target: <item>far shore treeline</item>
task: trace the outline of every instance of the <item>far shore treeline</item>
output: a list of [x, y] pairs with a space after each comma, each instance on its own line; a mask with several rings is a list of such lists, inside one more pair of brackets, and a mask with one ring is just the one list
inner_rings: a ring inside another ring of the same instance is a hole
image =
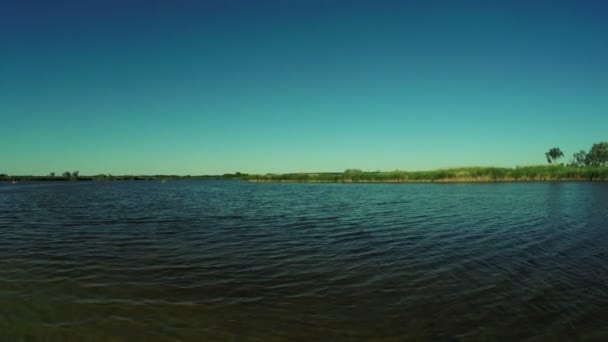
[[132, 180], [159, 180], [163, 181], [172, 180], [241, 180], [253, 182], [314, 182], [359, 183], [374, 182], [395, 183], [418, 182], [495, 182], [504, 181], [508, 182], [523, 181], [608, 181], [608, 142], [601, 142], [593, 145], [589, 151], [582, 150], [573, 154], [572, 160], [567, 164], [557, 163], [564, 155], [560, 148], [555, 147], [546, 152], [545, 156], [549, 165], [516, 167], [512, 168], [488, 167], [470, 167], [446, 169], [427, 171], [410, 171], [366, 172], [359, 169], [349, 169], [343, 172], [298, 173], [276, 174], [261, 174], [253, 175], [237, 172], [233, 174], [195, 176], [163, 175], [124, 175], [118, 176], [107, 174], [100, 174], [93, 176], [81, 176], [78, 171], [66, 172], [57, 177], [53, 171], [46, 176], [23, 176], [0, 174], [0, 181], [109, 181]]
[[151, 180], [159, 180], [163, 181], [168, 180], [196, 180], [229, 179], [241, 179], [246, 175], [241, 173], [218, 175], [202, 175], [198, 176], [186, 175], [187, 176], [179, 175], [122, 175], [100, 174], [91, 176], [87, 175], [80, 175], [78, 171], [72, 172], [65, 172], [61, 175], [57, 176], [53, 173], [44, 176], [26, 175], [14, 175], [0, 174], [0, 181], [128, 181]]

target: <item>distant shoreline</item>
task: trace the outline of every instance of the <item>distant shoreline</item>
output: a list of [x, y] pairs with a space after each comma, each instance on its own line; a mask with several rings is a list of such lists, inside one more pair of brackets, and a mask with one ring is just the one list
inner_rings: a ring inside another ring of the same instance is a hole
[[485, 180], [481, 179], [450, 179], [448, 180], [413, 180], [391, 181], [365, 181], [361, 180], [357, 181], [308, 181], [286, 180], [245, 180], [246, 182], [253, 183], [302, 183], [337, 184], [427, 184], [431, 183], [438, 184], [475, 183], [481, 184], [488, 183], [541, 183], [554, 182], [558, 183], [575, 182], [608, 182], [608, 180], [604, 179], [589, 180], [587, 179], [546, 179], [542, 180], [538, 179], [523, 180], [507, 179]]
[[354, 168], [341, 173], [301, 173], [254, 175], [247, 176], [245, 180], [252, 182], [287, 183], [417, 183], [482, 183], [505, 182], [543, 182], [554, 181], [558, 182], [565, 181], [608, 181], [608, 167], [579, 167], [555, 165], [556, 166], [534, 166], [510, 168], [484, 167], [474, 167], [458, 168], [428, 171], [417, 171], [365, 172]]
[[28, 175], [24, 176], [22, 175], [14, 175], [10, 176], [0, 177], [0, 182], [14, 182], [12, 181], [21, 182], [60, 182], [83, 181], [87, 182], [90, 181], [106, 182], [121, 181], [157, 181], [180, 180], [220, 180], [239, 179], [232, 176], [178, 176], [174, 175], [170, 176], [146, 176], [142, 175], [134, 176], [107, 176], [103, 177], [97, 176], [80, 176], [67, 178], [67, 177], [32, 176]]
[[101, 174], [94, 176], [52, 176], [0, 175], [0, 181], [10, 182], [39, 181], [138, 181], [142, 180], [155, 181], [186, 180], [240, 180], [255, 183], [483, 183], [506, 182], [559, 182], [608, 181], [608, 166], [592, 167], [580, 167], [557, 165], [548, 166], [532, 166], [509, 168], [487, 167], [472, 167], [445, 169], [429, 171], [395, 171], [383, 172], [379, 171], [369, 172], [353, 169], [339, 172], [299, 173], [273, 174], [247, 174], [238, 172], [233, 174], [188, 176], [170, 175], [123, 175], [117, 176]]

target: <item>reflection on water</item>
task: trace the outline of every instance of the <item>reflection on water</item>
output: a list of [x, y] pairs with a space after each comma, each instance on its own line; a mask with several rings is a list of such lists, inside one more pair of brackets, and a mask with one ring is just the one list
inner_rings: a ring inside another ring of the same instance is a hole
[[237, 182], [183, 182], [127, 182], [0, 185], [0, 340], [15, 340], [21, 338], [67, 340], [288, 340], [457, 340], [539, 340], [608, 339], [608, 183], [452, 184], [253, 184]]

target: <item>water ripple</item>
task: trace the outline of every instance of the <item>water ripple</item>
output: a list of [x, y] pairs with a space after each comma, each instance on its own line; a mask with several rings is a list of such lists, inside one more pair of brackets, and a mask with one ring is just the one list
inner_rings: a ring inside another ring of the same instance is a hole
[[421, 184], [260, 184], [211, 182], [139, 182], [0, 185], [0, 339], [101, 340], [117, 339], [186, 340], [388, 340], [550, 340], [607, 339], [608, 331], [602, 318], [608, 315], [608, 206], [608, 187], [602, 183], [470, 184], [447, 185]]

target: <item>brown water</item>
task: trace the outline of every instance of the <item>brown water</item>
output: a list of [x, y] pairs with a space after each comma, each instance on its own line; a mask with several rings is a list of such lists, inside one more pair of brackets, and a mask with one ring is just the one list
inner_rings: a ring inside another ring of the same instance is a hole
[[446, 184], [255, 184], [226, 181], [176, 182], [40, 183], [0, 184], [0, 340], [77, 340], [106, 341], [204, 340], [269, 341], [293, 340], [468, 341], [499, 340], [608, 340], [608, 183]]

